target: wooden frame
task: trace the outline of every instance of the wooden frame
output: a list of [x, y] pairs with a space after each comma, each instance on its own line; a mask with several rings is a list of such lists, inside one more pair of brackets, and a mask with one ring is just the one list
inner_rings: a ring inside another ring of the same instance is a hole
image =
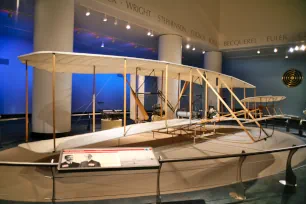
[[[162, 119], [163, 115], [163, 101], [161, 97], [160, 102], [160, 116]], [[163, 89], [164, 75], [164, 71], [162, 71], [161, 82], [161, 93], [163, 93]]]
[[165, 79], [166, 77], [165, 82], [166, 82], [165, 85], [165, 105], [166, 103], [165, 108], [165, 123], [167, 128], [168, 124], [167, 122], [168, 118], [168, 64], [166, 64], [166, 68], [165, 72], [166, 70]]
[[126, 73], [127, 61], [128, 60], [124, 59], [124, 83], [123, 81], [124, 85], [124, 123], [123, 121], [124, 125], [124, 137], [126, 133]]
[[53, 124], [53, 142], [54, 152], [56, 152], [56, 122], [55, 115], [56, 117], [55, 112], [55, 90], [56, 74], [56, 56], [53, 52], [52, 59], [52, 63], [53, 67], [52, 72], [52, 108]]
[[[205, 119], [207, 119], [208, 115], [207, 116], [208, 108], [208, 86], [206, 80], [204, 80], [205, 82]], [[208, 78], [206, 74], [205, 75], [205, 76], [208, 81]]]
[[26, 108], [25, 106], [26, 111], [24, 112], [26, 112], [25, 115], [25, 124], [26, 138], [26, 142], [28, 142], [29, 138], [29, 119], [28, 114], [29, 116], [28, 105], [29, 107], [28, 102], [29, 102], [28, 97], [28, 64], [26, 60], [26, 78], [25, 76], [26, 84], [26, 88], [25, 93], [26, 91], [25, 96], [26, 94], [25, 100], [25, 104]]
[[234, 113], [228, 106], [225, 102], [217, 92], [214, 88], [202, 74], [199, 70], [198, 68], [197, 70], [200, 76], [204, 79], [207, 84], [217, 97], [223, 104], [226, 108], [231, 114], [232, 116], [237, 122], [241, 127], [247, 134], [254, 143], [255, 141], [255, 140], [251, 134], [244, 126]]
[[193, 89], [192, 83], [193, 85], [193, 80], [192, 69], [190, 69], [190, 77], [189, 75], [190, 79], [189, 77], [190, 83], [189, 98], [189, 114], [190, 112], [189, 119], [191, 124], [192, 116], [192, 102], [193, 96], [192, 98], [193, 92], [192, 88]]
[[95, 109], [96, 99], [96, 68], [97, 67], [93, 66], [93, 89], [92, 104], [93, 120], [92, 118], [93, 122], [93, 127], [92, 131], [95, 132], [96, 128], [95, 129], [96, 125], [96, 121], [95, 119], [96, 119], [95, 115], [96, 107]]
[[232, 95], [237, 101], [246, 112], [248, 115], [253, 121], [254, 122], [255, 122], [258, 127], [261, 128], [261, 125], [258, 123], [250, 112], [249, 109], [247, 109], [239, 99], [230, 89], [226, 83], [221, 79], [220, 78], [221, 83], [223, 83], [225, 87], [229, 90]]

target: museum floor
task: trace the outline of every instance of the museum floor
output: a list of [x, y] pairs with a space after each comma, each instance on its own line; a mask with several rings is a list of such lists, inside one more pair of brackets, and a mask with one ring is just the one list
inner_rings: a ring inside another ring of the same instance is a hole
[[[305, 203], [306, 197], [304, 193], [306, 190], [306, 162], [304, 161], [294, 168], [294, 171], [297, 177], [297, 182], [298, 186], [295, 194], [283, 194], [284, 187], [278, 181], [286, 177], [283, 171], [274, 175], [256, 179], [248, 182], [244, 182], [246, 187], [246, 196], [247, 200], [243, 201], [237, 201], [230, 197], [229, 195], [236, 191], [236, 184], [202, 190], [192, 190], [191, 192], [177, 193], [167, 193], [166, 195], [162, 195], [162, 202], [181, 201], [186, 201], [181, 203], [283, 203]], [[86, 197], [82, 199], [83, 201], [64, 202], [64, 200], [59, 200], [56, 202], [71, 203], [134, 203], [155, 203], [155, 196], [143, 196], [139, 195], [137, 198], [114, 198], [107, 200], [86, 201]], [[76, 125], [72, 125], [74, 134], [83, 132], [87, 132], [87, 120], [79, 121]], [[183, 137], [170, 137], [163, 138], [163, 143], [169, 144], [178, 142], [182, 143], [186, 142]], [[10, 126], [14, 129], [11, 131], [17, 135], [18, 129], [22, 136], [23, 125], [22, 121], [14, 121]], [[16, 141], [14, 142], [5, 142], [4, 141], [2, 151], [9, 150], [8, 148], [15, 146], [20, 142]], [[195, 173], [195, 179], [199, 179], [205, 185], [210, 182], [208, 178], [202, 178], [201, 175]], [[37, 195], [41, 192], [38, 187], [43, 186], [43, 184], [39, 184], [35, 184], [36, 178], [34, 178], [29, 182], [33, 182], [33, 187], [37, 185]], [[135, 188], [132, 184], [141, 182], [136, 180], [128, 180], [127, 187]], [[103, 185], [107, 188], [115, 188], [120, 183], [109, 184], [105, 183]], [[215, 170], [215, 175], [226, 176], [226, 171], [219, 171]], [[139, 137], [138, 145], [142, 144], [146, 144], [142, 139], [148, 136], [144, 135], [143, 137]], [[223, 168], [228, 168], [228, 174], [235, 170], [226, 164]], [[0, 203], [23, 203], [21, 202], [0, 200]], [[96, 183], [88, 179], [88, 184], [96, 185], [101, 187], [101, 184]], [[7, 133], [4, 138], [8, 141], [11, 139], [16, 138], [16, 136], [7, 137]], [[2, 127], [3, 133], [8, 131], [8, 125]], [[20, 173], [25, 175], [31, 171], [22, 170]], [[285, 128], [281, 127], [277, 127], [277, 130], [285, 132]], [[291, 129], [291, 133], [297, 133], [297, 129]], [[150, 143], [154, 146], [160, 146], [156, 140], [156, 143]], [[24, 158], [19, 158], [22, 160], [30, 155], [23, 154]], [[1, 199], [5, 199], [5, 195], [1, 195], [1, 191], [0, 193]], [[165, 136], [156, 134], [156, 138]], [[145, 180], [142, 179], [141, 184], [145, 184]], [[243, 168], [256, 168], [256, 163], [255, 166]], [[12, 150], [10, 156], [14, 156], [13, 151]], [[60, 189], [62, 190], [72, 191], [64, 188]], [[0, 185], [4, 188], [4, 182]], [[305, 138], [299, 137], [301, 139], [305, 141]], [[108, 146], [113, 144], [104, 144]], [[241, 151], [239, 148], [235, 151]], [[121, 144], [124, 144], [123, 139]], [[150, 178], [146, 181], [149, 182]], [[68, 182], [72, 185], [71, 181]], [[28, 185], [32, 188], [31, 184]], [[124, 141], [128, 143], [128, 140]], [[1, 160], [6, 157], [2, 157]], [[78, 182], [76, 179], [74, 182]], [[186, 202], [192, 200], [192, 202]], [[276, 159], [274, 162], [277, 163]]]

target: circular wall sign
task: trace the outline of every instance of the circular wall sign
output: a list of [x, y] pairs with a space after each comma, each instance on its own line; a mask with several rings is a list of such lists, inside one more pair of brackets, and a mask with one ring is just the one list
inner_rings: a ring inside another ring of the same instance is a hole
[[303, 76], [301, 72], [299, 70], [293, 69], [291, 69], [287, 71], [283, 74], [282, 80], [284, 84], [288, 87], [295, 87], [299, 85], [302, 81], [303, 80]]

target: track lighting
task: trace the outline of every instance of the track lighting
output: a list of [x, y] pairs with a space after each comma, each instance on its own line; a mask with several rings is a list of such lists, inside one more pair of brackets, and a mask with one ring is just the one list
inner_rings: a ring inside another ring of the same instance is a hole
[[153, 37], [154, 37], [153, 31], [152, 31], [150, 36]]
[[190, 47], [190, 45], [188, 44], [186, 44], [186, 48], [189, 49]]
[[90, 15], [90, 12], [88, 8], [85, 15], [88, 16]]
[[276, 48], [274, 48], [274, 53], [277, 53], [278, 51], [278, 49]]
[[105, 13], [103, 20], [105, 22], [108, 20], [106, 15]]
[[148, 36], [152, 36], [151, 35], [150, 29], [147, 33]]

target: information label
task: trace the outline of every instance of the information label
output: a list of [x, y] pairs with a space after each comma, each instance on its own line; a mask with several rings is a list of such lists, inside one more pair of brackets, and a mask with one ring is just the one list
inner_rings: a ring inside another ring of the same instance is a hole
[[61, 152], [58, 168], [59, 171], [71, 171], [78, 170], [83, 171], [90, 170], [125, 169], [134, 169], [155, 168], [159, 168], [159, 163], [156, 158], [151, 147], [130, 147], [125, 148], [106, 148], [74, 149], [66, 149]]

